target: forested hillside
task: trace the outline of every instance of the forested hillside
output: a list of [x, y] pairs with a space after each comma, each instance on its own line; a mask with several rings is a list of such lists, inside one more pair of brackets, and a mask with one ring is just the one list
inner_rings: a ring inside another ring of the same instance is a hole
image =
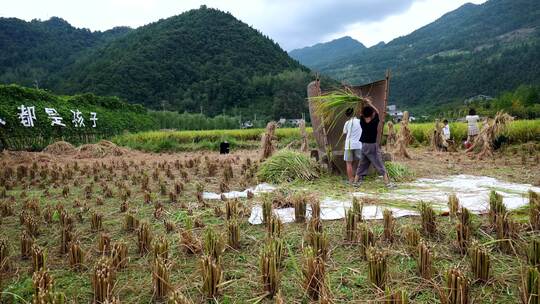
[[61, 18], [54, 17], [46, 21], [35, 20], [28, 22], [14, 18], [0, 18], [0, 83], [16, 83], [27, 86], [39, 86], [48, 87], [58, 81], [57, 76], [58, 71], [71, 64], [87, 50], [100, 46], [114, 39], [124, 35], [131, 30], [125, 27], [120, 27], [104, 32], [92, 32], [86, 29], [78, 29], [73, 27]]
[[320, 65], [306, 65], [336, 79], [354, 83], [363, 83], [378, 79], [388, 67], [393, 71], [390, 102], [414, 108], [419, 112], [428, 111], [448, 102], [462, 101], [466, 98], [480, 94], [495, 96], [505, 91], [513, 90], [523, 84], [540, 84], [540, 0], [490, 0], [481, 5], [467, 4], [456, 10], [445, 15], [438, 20], [408, 35], [394, 40], [386, 44], [378, 45], [353, 55]]
[[0, 19], [9, 26], [1, 28], [0, 43], [1, 57], [0, 82], [34, 85], [34, 80], [39, 81], [39, 86], [58, 93], [73, 94], [84, 92], [117, 96], [133, 103], [139, 103], [151, 108], [178, 111], [201, 112], [207, 115], [215, 115], [225, 113], [236, 115], [259, 115], [271, 118], [288, 117], [298, 117], [307, 112], [305, 99], [307, 83], [312, 80], [309, 70], [294, 60], [273, 41], [248, 25], [236, 19], [231, 14], [203, 7], [132, 30], [122, 29], [102, 33], [73, 28], [63, 20], [56, 18], [42, 22], [38, 21], [26, 22], [15, 19]]
[[290, 56], [305, 65], [311, 67], [317, 67], [319, 68], [326, 65], [331, 64], [336, 61], [350, 56], [357, 55], [367, 48], [364, 45], [356, 40], [348, 36], [347, 36], [324, 43], [320, 43], [312, 46], [294, 50], [288, 53]]

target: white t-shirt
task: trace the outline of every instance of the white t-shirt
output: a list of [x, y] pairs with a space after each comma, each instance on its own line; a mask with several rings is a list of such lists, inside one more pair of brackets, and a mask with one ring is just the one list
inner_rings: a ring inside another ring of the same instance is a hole
[[343, 130], [343, 134], [346, 134], [345, 146], [344, 149], [349, 150], [361, 149], [363, 144], [359, 141], [362, 133], [362, 130], [359, 118], [353, 117], [344, 124]]
[[450, 132], [450, 127], [451, 126], [447, 125], [445, 126], [444, 126], [442, 131], [443, 133], [444, 138], [447, 140], [449, 140], [451, 135]]

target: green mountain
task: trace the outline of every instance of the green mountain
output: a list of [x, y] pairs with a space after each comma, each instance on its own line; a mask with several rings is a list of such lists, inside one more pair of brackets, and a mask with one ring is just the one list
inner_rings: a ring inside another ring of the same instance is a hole
[[462, 102], [466, 98], [481, 94], [495, 96], [505, 91], [512, 90], [522, 84], [540, 84], [540, 2], [536, 0], [490, 0], [481, 5], [467, 4], [445, 15], [436, 21], [406, 36], [398, 38], [386, 44], [380, 44], [353, 55], [335, 60], [332, 64], [306, 66], [342, 81], [353, 83], [366, 83], [380, 78], [388, 67], [392, 70], [390, 102], [418, 110], [415, 112], [427, 112], [435, 107], [452, 102]]
[[103, 45], [109, 41], [125, 35], [131, 29], [124, 27], [120, 27], [104, 32], [91, 32], [86, 29], [78, 29], [73, 27], [61, 18], [54, 17], [46, 21], [39, 21], [35, 20], [28, 22], [14, 18], [0, 18], [0, 83], [17, 83], [25, 85], [46, 85], [52, 83], [57, 71], [72, 63], [83, 54], [86, 50]]
[[303, 64], [307, 66], [320, 68], [332, 63], [340, 59], [355, 55], [357, 55], [367, 48], [364, 45], [356, 40], [348, 36], [346, 36], [329, 42], [316, 44], [312, 46], [294, 50], [289, 52], [289, 55]]
[[[40, 86], [63, 94], [90, 92], [100, 95], [113, 95], [134, 103], [141, 103], [148, 107], [178, 111], [202, 112], [208, 115], [225, 113], [242, 114], [256, 114], [278, 117], [282, 115], [289, 117], [298, 117], [307, 110], [305, 103], [306, 85], [310, 80], [309, 70], [294, 60], [274, 42], [261, 33], [235, 18], [230, 14], [204, 7], [114, 35], [114, 32], [95, 33], [82, 29], [75, 29], [64, 21], [55, 31], [57, 18], [43, 22], [34, 21], [29, 23], [15, 19], [2, 19], [3, 22], [13, 21], [11, 28], [2, 29], [4, 34], [0, 36], [0, 52], [4, 53], [4, 49], [31, 46], [28, 52], [36, 58], [35, 62], [24, 58], [17, 60], [7, 57], [1, 61], [0, 82], [32, 85], [32, 77], [11, 72], [26, 67], [35, 74], [43, 76], [39, 82]], [[19, 30], [29, 28], [26, 39], [6, 41], [3, 37], [16, 37]], [[38, 38], [52, 41], [43, 46], [38, 42]], [[37, 58], [52, 58], [41, 63]], [[27, 40], [37, 40], [33, 44]], [[40, 31], [33, 28], [45, 28]]]

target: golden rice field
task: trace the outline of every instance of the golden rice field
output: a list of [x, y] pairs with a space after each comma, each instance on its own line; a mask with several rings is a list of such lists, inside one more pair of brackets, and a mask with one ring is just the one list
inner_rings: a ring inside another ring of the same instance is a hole
[[[210, 150], [218, 150], [219, 141], [228, 140], [233, 148], [248, 149], [254, 149], [258, 147], [261, 136], [264, 132], [264, 129], [240, 129], [236, 130], [181, 131], [154, 131], [120, 135], [112, 139], [116, 144], [144, 151], [154, 152], [177, 151]], [[540, 141], [540, 120], [519, 120], [511, 123], [507, 131], [503, 134], [507, 139], [509, 143], [524, 143], [528, 141]], [[412, 123], [410, 126], [412, 134], [417, 144], [427, 144], [434, 127], [434, 123]], [[300, 140], [300, 131], [296, 128], [282, 128], [276, 130], [276, 136], [280, 144], [284, 146], [294, 141]], [[466, 137], [466, 123], [450, 123], [453, 138], [459, 142]], [[312, 129], [308, 127], [308, 133], [312, 134]], [[400, 126], [396, 126], [398, 130]]]

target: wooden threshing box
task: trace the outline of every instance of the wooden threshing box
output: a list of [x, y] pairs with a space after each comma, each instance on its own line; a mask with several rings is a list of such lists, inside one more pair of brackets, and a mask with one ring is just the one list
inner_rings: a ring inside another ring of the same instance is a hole
[[[339, 117], [333, 126], [323, 125], [321, 118], [314, 113], [314, 106], [310, 98], [321, 95], [320, 82], [317, 80], [310, 83], [307, 89], [311, 122], [313, 127], [313, 134], [318, 146], [318, 154], [321, 161], [328, 164], [330, 169], [334, 172], [340, 174], [346, 174], [345, 162], [343, 160], [345, 136], [343, 134], [343, 126], [347, 119], [345, 116]], [[383, 132], [384, 122], [388, 100], [389, 88], [389, 73], [387, 73], [385, 79], [368, 84], [356, 86], [347, 86], [360, 96], [366, 97], [370, 97], [380, 114], [380, 119], [378, 139], [378, 143], [380, 144]], [[327, 153], [327, 148], [332, 152]]]

